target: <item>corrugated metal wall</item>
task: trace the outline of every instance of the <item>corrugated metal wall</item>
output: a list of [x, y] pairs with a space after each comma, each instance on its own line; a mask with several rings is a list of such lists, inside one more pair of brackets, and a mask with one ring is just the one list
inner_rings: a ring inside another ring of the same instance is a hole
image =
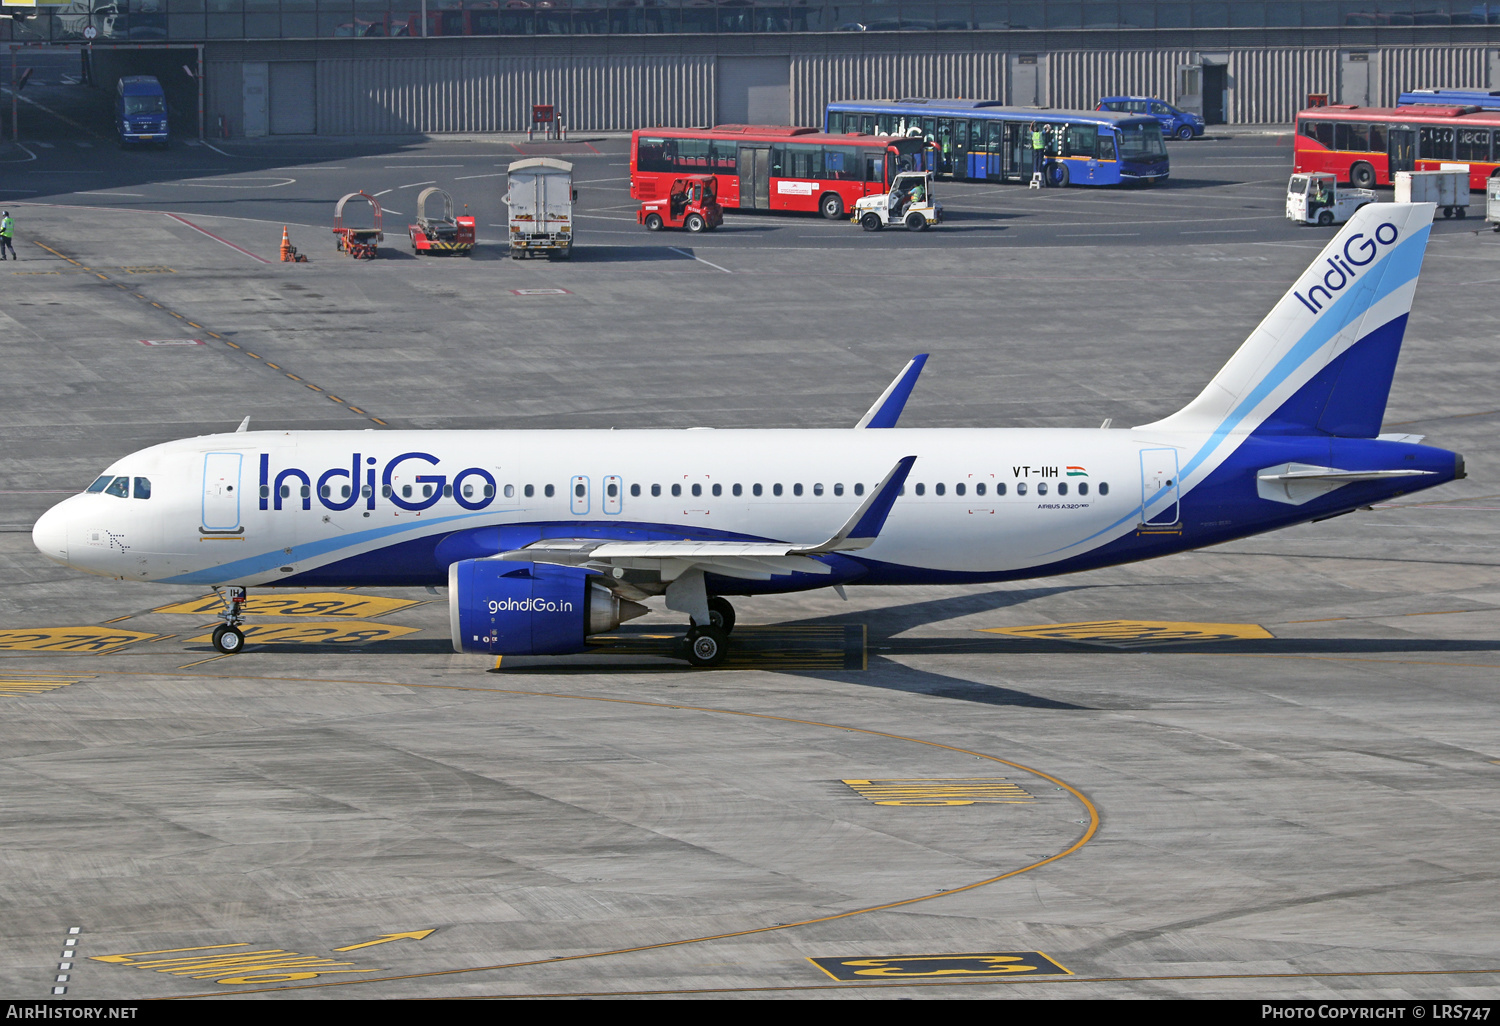
[[1382, 48], [1378, 81], [1378, 104], [1394, 105], [1400, 92], [1407, 89], [1436, 87], [1487, 89], [1500, 88], [1500, 82], [1487, 82], [1488, 47], [1418, 47]]
[[686, 125], [711, 123], [714, 109], [714, 57], [660, 58], [579, 57], [569, 58], [440, 57], [436, 58], [370, 58], [318, 61], [318, 123], [320, 133], [338, 135], [526, 131], [533, 103], [551, 103], [564, 113], [570, 130], [618, 130], [653, 124]]
[[877, 53], [830, 55], [793, 55], [791, 69], [791, 106], [794, 122], [803, 125], [821, 125], [824, 107], [828, 101], [843, 99], [897, 98], [907, 96], [988, 98], [1004, 100], [1006, 54], [995, 52], [972, 52], [968, 53]]
[[1259, 49], [1229, 51], [1228, 91], [1230, 96], [1225, 116], [1229, 123], [1289, 123], [1303, 106], [1309, 93], [1326, 93], [1335, 98], [1338, 94], [1338, 50], [1333, 48], [1301, 49]]
[[1140, 95], [1172, 100], [1176, 98], [1176, 68], [1191, 62], [1192, 50], [1152, 50], [1148, 51], [1063, 51], [1050, 54], [1048, 64], [1049, 95], [1055, 107], [1092, 109], [1101, 97], [1113, 95]]
[[[650, 125], [702, 125], [715, 121], [716, 55], [649, 56], [589, 54], [519, 57], [456, 52], [445, 56], [317, 56], [318, 132], [347, 135], [525, 131], [532, 103], [554, 103], [564, 111], [572, 130], [623, 130]], [[796, 124], [820, 125], [824, 105], [831, 100], [910, 96], [1008, 98], [1007, 53], [994, 50], [951, 53], [803, 53], [790, 56], [791, 117]], [[1338, 96], [1340, 47], [1237, 48], [1215, 52], [1228, 60], [1228, 122], [1242, 124], [1289, 123], [1310, 92]], [[1176, 68], [1198, 61], [1203, 52], [1187, 49], [1057, 50], [1040, 55], [1049, 97], [1055, 107], [1092, 107], [1101, 95], [1125, 93], [1177, 99]], [[1491, 45], [1370, 47], [1375, 103], [1392, 104], [1401, 89], [1428, 86], [1500, 88], [1490, 77]], [[239, 55], [210, 55], [206, 95], [211, 133], [221, 112], [238, 136], [242, 114]], [[264, 60], [313, 59], [314, 50], [293, 52], [293, 41]]]

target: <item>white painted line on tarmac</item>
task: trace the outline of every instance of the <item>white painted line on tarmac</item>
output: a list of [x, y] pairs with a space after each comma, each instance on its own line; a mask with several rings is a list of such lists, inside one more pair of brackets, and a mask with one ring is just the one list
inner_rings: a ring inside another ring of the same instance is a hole
[[90, 196], [114, 196], [140, 198], [144, 198], [145, 194], [141, 194], [128, 192], [117, 192], [93, 190], [79, 193], [77, 195]]
[[267, 264], [271, 262], [190, 222], [178, 215], [168, 212], [164, 212], [165, 216], [169, 217], [216, 241], [259, 262]]
[[222, 150], [205, 140], [203, 140], [202, 145], [222, 155], [235, 159], [249, 159]]
[[1056, 237], [1063, 238], [1100, 238], [1123, 237], [1137, 237], [1143, 233], [1134, 232], [1132, 233], [1091, 233], [1069, 234], [1061, 234]]
[[400, 216], [407, 216], [403, 212], [387, 207], [382, 207], [383, 213], [394, 214]]
[[436, 184], [436, 180], [429, 181], [426, 181], [398, 186], [397, 189], [406, 189], [419, 186]]
[[697, 256], [686, 250], [675, 247], [666, 247], [675, 252], [676, 252], [728, 274], [734, 273], [728, 269]]
[[1214, 229], [1210, 230], [1204, 230], [1182, 231], [1178, 233], [1183, 235], [1194, 234], [1212, 234], [1235, 233], [1253, 233], [1254, 229]]
[[465, 176], [457, 177], [452, 180], [456, 181], [479, 179], [493, 177], [502, 177], [506, 176], [506, 172], [494, 173], [470, 176]]
[[[279, 188], [296, 183], [295, 178], [241, 177], [236, 179], [227, 179], [219, 181], [199, 180], [186, 180], [172, 183], [182, 187], [246, 190]], [[227, 184], [228, 183], [261, 182], [270, 182], [274, 184]]]
[[462, 167], [465, 165], [457, 164], [445, 164], [443, 165], [390, 165], [384, 166], [384, 169], [415, 169], [446, 168]]
[[[24, 145], [18, 142], [14, 144], [28, 155], [25, 159], [17, 161], [6, 161], [3, 163], [16, 163], [29, 162], [38, 159], [36, 154], [31, 151]], [[34, 190], [7, 190], [10, 191], [36, 191]], [[45, 144], [35, 144], [38, 145], [47, 145]]]
[[394, 191], [394, 189], [387, 189], [372, 195], [377, 198], [383, 196], [389, 193]]

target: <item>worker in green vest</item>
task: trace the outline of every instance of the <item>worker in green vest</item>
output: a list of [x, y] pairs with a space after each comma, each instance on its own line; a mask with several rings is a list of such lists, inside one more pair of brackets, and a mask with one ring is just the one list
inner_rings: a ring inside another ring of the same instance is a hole
[[12, 239], [14, 228], [12, 219], [8, 211], [0, 212], [0, 260], [5, 260], [5, 250], [9, 249], [12, 258], [18, 259], [14, 248]]
[[1041, 126], [1037, 123], [1033, 122], [1030, 127], [1031, 131], [1031, 144], [1033, 159], [1033, 168], [1034, 174], [1041, 173], [1043, 166], [1043, 161], [1045, 150], [1045, 141]]

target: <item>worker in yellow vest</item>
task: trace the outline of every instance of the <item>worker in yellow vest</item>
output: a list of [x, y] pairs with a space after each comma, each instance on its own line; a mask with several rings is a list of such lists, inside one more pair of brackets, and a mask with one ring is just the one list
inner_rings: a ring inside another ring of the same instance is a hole
[[1038, 174], [1042, 172], [1045, 150], [1045, 139], [1041, 127], [1038, 123], [1033, 122], [1030, 127], [1031, 131], [1031, 145], [1033, 160], [1033, 174]]
[[13, 244], [13, 238], [14, 224], [8, 210], [0, 213], [0, 260], [6, 260], [5, 252], [8, 248], [12, 258], [18, 259]]

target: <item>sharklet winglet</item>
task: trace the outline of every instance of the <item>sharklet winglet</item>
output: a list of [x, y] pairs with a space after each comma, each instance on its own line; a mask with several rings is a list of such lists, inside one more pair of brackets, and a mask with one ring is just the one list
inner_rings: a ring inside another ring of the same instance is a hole
[[891, 428], [895, 426], [928, 358], [928, 354], [919, 354], [908, 363], [855, 426], [856, 429], [877, 428]]

